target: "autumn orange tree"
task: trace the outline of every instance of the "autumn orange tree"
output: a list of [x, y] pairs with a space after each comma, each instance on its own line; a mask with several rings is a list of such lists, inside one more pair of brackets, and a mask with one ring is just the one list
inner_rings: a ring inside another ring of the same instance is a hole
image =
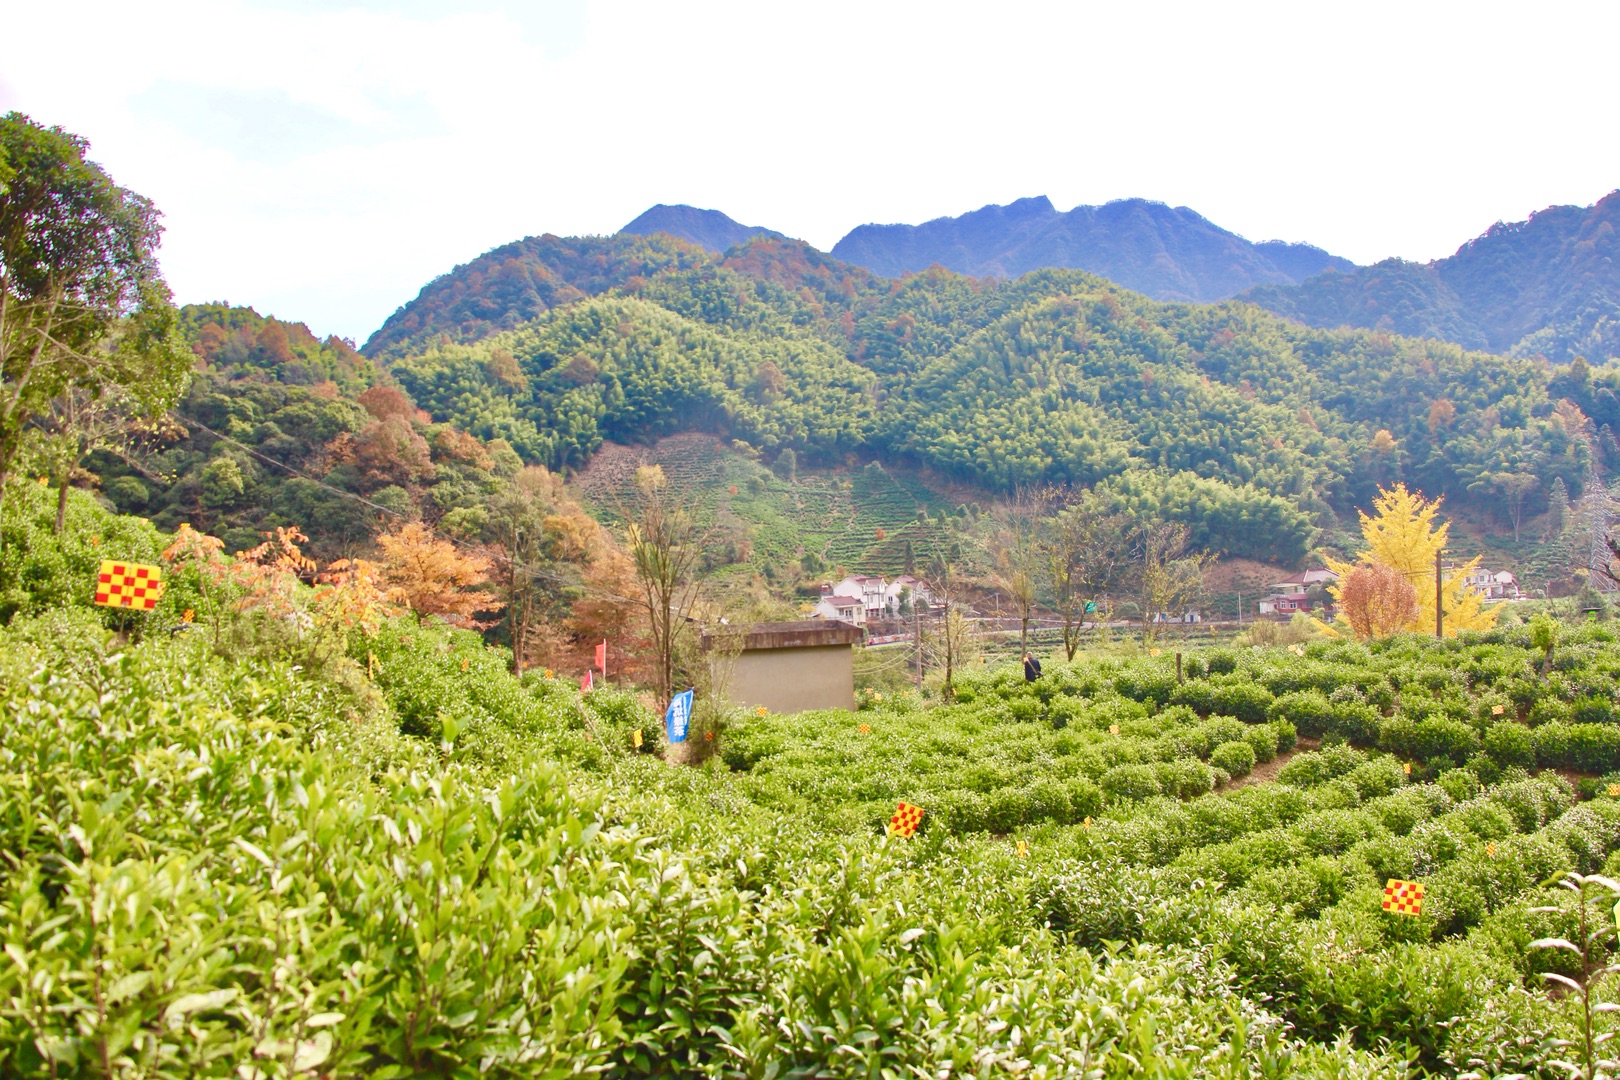
[[1366, 639], [1388, 636], [1412, 627], [1420, 616], [1416, 589], [1404, 575], [1390, 567], [1381, 564], [1357, 565], [1348, 571], [1340, 585], [1339, 602], [1344, 616], [1357, 636]]
[[522, 469], [485, 503], [482, 532], [494, 569], [494, 585], [505, 605], [504, 625], [513, 649], [516, 671], [542, 658], [547, 665], [567, 666], [591, 656], [595, 644], [609, 639], [612, 671], [622, 671], [625, 633], [631, 605], [625, 602], [634, 590], [632, 567], [606, 531], [571, 498], [561, 477], [538, 465]]
[[[1415, 588], [1417, 615], [1399, 629], [1425, 631], [1433, 629], [1436, 617], [1434, 579], [1436, 560], [1444, 549], [1449, 533], [1449, 522], [1435, 522], [1441, 500], [1429, 500], [1398, 482], [1392, 489], [1381, 489], [1374, 505], [1375, 514], [1359, 514], [1365, 548], [1358, 553], [1354, 564], [1327, 559], [1327, 567], [1339, 575], [1339, 582], [1329, 590], [1342, 608], [1347, 578], [1356, 565], [1381, 565], [1399, 574]], [[1485, 607], [1483, 594], [1467, 585], [1466, 579], [1481, 560], [1477, 557], [1455, 568], [1442, 580], [1441, 597], [1442, 630], [1448, 637], [1465, 630], [1488, 629], [1495, 624], [1496, 610]]]
[[448, 541], [435, 536], [428, 527], [419, 522], [411, 522], [376, 538], [382, 553], [383, 578], [389, 599], [408, 608], [419, 616], [436, 616], [453, 625], [471, 627], [480, 625], [472, 616], [495, 606], [492, 596], [479, 588], [488, 582], [489, 560], [482, 555], [465, 553]]

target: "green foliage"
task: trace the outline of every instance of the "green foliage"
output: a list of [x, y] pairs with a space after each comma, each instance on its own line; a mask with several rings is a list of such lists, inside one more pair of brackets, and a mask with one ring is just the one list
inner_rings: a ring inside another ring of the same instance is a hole
[[[1105, 1075], [1312, 1076], [1399, 1075], [1395, 1044], [1433, 1074], [1543, 1072], [1571, 1021], [1561, 1004], [1523, 993], [1528, 942], [1560, 932], [1541, 883], [1566, 870], [1592, 874], [1620, 855], [1620, 803], [1528, 765], [1610, 773], [1613, 725], [1553, 719], [1533, 729], [1493, 713], [1537, 655], [1527, 633], [1224, 653], [1221, 673], [1180, 686], [1162, 658], [1055, 664], [1033, 685], [1013, 666], [971, 668], [952, 706], [903, 690], [870, 695], [861, 711], [736, 717], [702, 769], [665, 765], [656, 716], [634, 693], [609, 688], [582, 698], [569, 680], [506, 674], [508, 657], [469, 632], [403, 618], [346, 638], [347, 656], [320, 667], [288, 663], [292, 629], [225, 657], [199, 632], [113, 645], [82, 606], [16, 618], [0, 635], [0, 942], [0, 1073], [100, 1074], [152, 1060], [179, 1074], [229, 1076], [244, 1059], [283, 1075], [414, 1075], [482, 1071], [704, 1076], [728, 1070], [870, 1075], [879, 1062], [916, 1074], [984, 1067], [986, 1047], [1005, 1057], [986, 1074], [1063, 1073], [1088, 1061]], [[1605, 630], [1572, 628], [1560, 681], [1529, 685], [1583, 701], [1615, 690]], [[1386, 877], [1424, 880], [1430, 896], [1417, 919], [1380, 910]], [[1372, 715], [1376, 740], [1295, 752], [1296, 720], [1332, 737]], [[922, 832], [908, 839], [884, 835], [900, 799], [924, 808]], [[1290, 755], [1275, 781], [1219, 786], [1278, 753]], [[113, 519], [85, 503], [63, 542]], [[1360, 698], [1388, 692], [1387, 717]]]
[[1212, 765], [1235, 777], [1247, 775], [1254, 768], [1257, 758], [1254, 746], [1246, 740], [1225, 742], [1212, 751], [1209, 761]]
[[[65, 528], [61, 534], [55, 533], [56, 491], [21, 478], [9, 485], [0, 508], [0, 625], [19, 615], [34, 615], [60, 608], [93, 608], [100, 563], [104, 558], [155, 564], [165, 544], [157, 530], [146, 519], [109, 514], [87, 493], [70, 490]], [[157, 612], [149, 614], [94, 607], [107, 625], [135, 625], [139, 619], [173, 623], [181, 608], [175, 606], [176, 598], [165, 596]]]
[[1527, 222], [1498, 224], [1448, 257], [1426, 265], [1392, 259], [1347, 271], [1329, 271], [1295, 286], [1261, 286], [1244, 295], [1281, 314], [1318, 326], [1390, 327], [1397, 333], [1431, 335], [1468, 346], [1568, 364], [1580, 357], [1620, 356], [1620, 338], [1614, 323], [1615, 274], [1611, 252], [1620, 199], [1611, 194], [1591, 207], [1555, 206], [1537, 213]]
[[[1547, 373], [1533, 365], [1376, 333], [1309, 330], [1240, 304], [1205, 307], [1154, 303], [1077, 271], [1041, 271], [1010, 282], [974, 282], [933, 271], [892, 285], [784, 241], [755, 241], [720, 262], [668, 238], [620, 237], [597, 240], [531, 240], [499, 250], [431, 285], [368, 344], [430, 412], [486, 439], [504, 438], [529, 460], [560, 469], [579, 468], [604, 440], [639, 442], [680, 429], [738, 437], [778, 458], [785, 477], [806, 462], [835, 462], [850, 453], [912, 459], [952, 477], [1000, 490], [1052, 481], [1094, 486], [1120, 510], [1189, 524], [1195, 547], [1290, 562], [1304, 558], [1322, 509], [1366, 503], [1378, 484], [1403, 479], [1433, 494], [1506, 512], [1490, 478], [1511, 473], [1578, 490], [1585, 476], [1585, 447], [1553, 414]], [[1430, 426], [1430, 404], [1443, 398], [1453, 410], [1446, 425]], [[1392, 432], [1393, 450], [1373, 445], [1378, 430]]]

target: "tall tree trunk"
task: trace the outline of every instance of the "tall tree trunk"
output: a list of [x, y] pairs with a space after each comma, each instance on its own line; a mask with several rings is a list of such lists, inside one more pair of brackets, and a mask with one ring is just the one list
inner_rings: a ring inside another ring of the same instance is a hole
[[71, 474], [71, 470], [64, 472], [58, 486], [57, 503], [54, 525], [54, 535], [60, 536], [64, 528]]

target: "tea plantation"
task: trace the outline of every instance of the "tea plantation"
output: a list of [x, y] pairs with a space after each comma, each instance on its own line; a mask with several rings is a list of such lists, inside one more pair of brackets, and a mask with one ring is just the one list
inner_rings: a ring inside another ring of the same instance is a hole
[[[1554, 645], [1535, 649], [1522, 626], [1446, 643], [1421, 638], [1193, 653], [1180, 683], [1168, 657], [1056, 664], [1034, 685], [1010, 667], [969, 673], [956, 703], [870, 692], [856, 713], [730, 717], [695, 769], [661, 761], [655, 717], [635, 694], [531, 674], [519, 681], [477, 635], [399, 618], [350, 637], [339, 654], [314, 654], [285, 628], [169, 631], [192, 596], [179, 578], [158, 611], [113, 637], [102, 613], [72, 605], [16, 616], [0, 638], [0, 1076], [1003, 1076], [1309, 1077], [1567, 1075], [1555, 1062], [1584, 1064], [1579, 993], [1548, 994], [1544, 970], [1584, 982], [1582, 956], [1531, 942], [1581, 936], [1579, 897], [1548, 882], [1615, 870], [1620, 839], [1620, 727], [1613, 709], [1620, 652], [1607, 625], [1564, 627]], [[1382, 910], [1387, 878], [1425, 884], [1421, 916]], [[916, 836], [886, 836], [885, 824], [900, 799], [926, 811]], [[1586, 962], [1606, 963], [1613, 934], [1599, 934]]]

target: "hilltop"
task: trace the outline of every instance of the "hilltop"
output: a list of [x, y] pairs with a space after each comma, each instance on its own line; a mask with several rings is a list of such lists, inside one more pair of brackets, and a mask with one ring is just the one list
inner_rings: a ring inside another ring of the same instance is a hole
[[742, 225], [719, 211], [683, 205], [657, 204], [620, 229], [621, 233], [651, 236], [658, 233], [663, 233], [699, 246], [715, 254], [722, 254], [728, 249], [756, 237], [787, 239], [784, 235], [773, 230]]
[[1335, 268], [1296, 285], [1270, 283], [1257, 286], [1243, 298], [1308, 325], [1380, 328], [1403, 334], [1438, 337], [1467, 347], [1568, 363], [1578, 355], [1596, 363], [1620, 354], [1620, 190], [1587, 207], [1553, 206], [1517, 223], [1498, 223], [1448, 257], [1425, 265], [1391, 258], [1367, 267]]
[[1218, 227], [1191, 209], [1140, 199], [1123, 199], [1100, 206], [1080, 206], [1061, 214], [1045, 196], [1017, 200], [1005, 206], [991, 205], [957, 217], [939, 218], [921, 225], [862, 225], [835, 244], [832, 255], [892, 278], [938, 265], [967, 276], [1013, 278], [1044, 267], [1082, 269], [1158, 300], [1213, 302], [1262, 284], [1293, 284], [1329, 269], [1352, 270], [1355, 264], [1310, 245], [1272, 241], [1259, 245]]

